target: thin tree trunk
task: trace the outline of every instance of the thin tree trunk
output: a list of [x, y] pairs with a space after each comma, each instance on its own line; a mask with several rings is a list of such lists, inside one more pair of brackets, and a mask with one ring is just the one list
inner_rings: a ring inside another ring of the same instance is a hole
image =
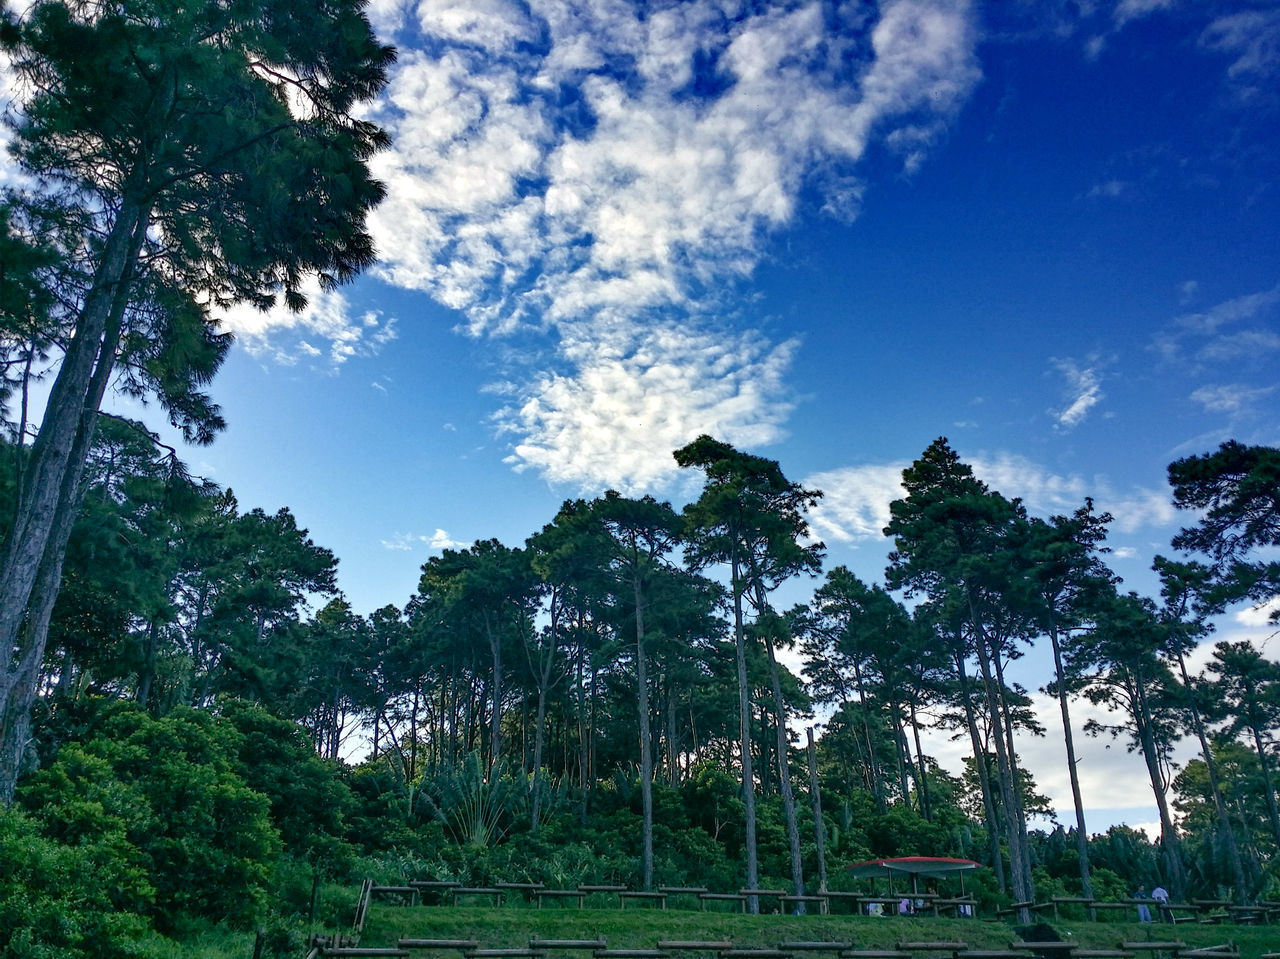
[[979, 730], [975, 713], [962, 651], [958, 649], [952, 651], [956, 663], [961, 695], [972, 744], [976, 770], [982, 794], [987, 823], [988, 839], [993, 868], [996, 874], [998, 889], [1003, 895], [1007, 890], [1007, 883], [1000, 846], [1000, 825], [992, 791], [987, 761], [987, 749]]
[[1016, 833], [1022, 846], [1023, 856], [1024, 886], [1034, 894], [1034, 885], [1025, 809], [1023, 784], [1020, 772], [1014, 738], [1015, 726], [1005, 691], [1008, 687], [1004, 679], [1003, 662], [999, 645], [993, 643], [991, 651], [998, 685], [999, 705], [1003, 722], [1010, 777], [1014, 787], [1014, 817], [1016, 824]]
[[1197, 737], [1201, 747], [1220, 830], [1227, 847], [1228, 861], [1231, 869], [1238, 903], [1246, 903], [1249, 898], [1249, 889], [1234, 832], [1223, 800], [1215, 761], [1213, 757], [1200, 710], [1194, 700], [1194, 695], [1183, 655], [1179, 652], [1177, 658], [1184, 688], [1187, 693]]
[[825, 894], [827, 890], [827, 874], [825, 852], [825, 823], [822, 812], [821, 794], [813, 729], [810, 726], [807, 730], [807, 754], [815, 832], [815, 839], [819, 876], [818, 894]]
[[492, 708], [489, 761], [488, 768], [491, 772], [499, 760], [500, 756], [501, 737], [500, 728], [503, 678], [502, 673], [503, 665], [501, 637], [486, 617], [486, 628], [491, 652], [493, 675]]
[[[980, 634], [975, 637], [975, 646], [986, 692], [987, 706], [992, 728], [992, 739], [996, 747], [997, 771], [1002, 802], [1005, 812], [1004, 822], [1006, 838], [1009, 846], [1011, 879], [1015, 901], [1033, 901], [1035, 889], [1028, 885], [1029, 867], [1025, 829], [1021, 827], [1017, 812], [1019, 808], [1014, 768], [1011, 763], [1007, 747], [1000, 701], [984, 636]], [[1024, 908], [1019, 912], [1019, 921], [1025, 924], [1030, 921], [1030, 911]]]
[[868, 767], [873, 783], [873, 794], [875, 799], [877, 812], [882, 815], [887, 811], [886, 793], [883, 774], [875, 749], [870, 726], [866, 694], [859, 664], [855, 658], [853, 665], [855, 680], [857, 686], [863, 730], [867, 749]]
[[1276, 843], [1280, 845], [1280, 811], [1277, 807], [1277, 801], [1266, 750], [1258, 728], [1254, 726], [1249, 726], [1253, 736], [1263, 778], [1269, 817], [1271, 827]]
[[[746, 660], [746, 651], [743, 621], [739, 562], [735, 556], [731, 568], [731, 580], [734, 596], [735, 644], [737, 678], [739, 694], [739, 711], [741, 751], [740, 758], [742, 776], [745, 826], [746, 888], [757, 889], [759, 880], [756, 835], [755, 791], [751, 744], [750, 697]], [[759, 897], [751, 896], [748, 901], [749, 910], [753, 915], [759, 912]]]
[[147, 707], [154, 682], [158, 649], [157, 620], [153, 617], [149, 622], [148, 626], [144, 659], [135, 696], [137, 702], [143, 709]]
[[580, 785], [579, 809], [580, 823], [585, 826], [587, 820], [588, 772], [589, 759], [588, 752], [588, 723], [586, 699], [585, 668], [584, 669], [587, 652], [585, 644], [580, 638], [578, 644], [577, 685]]
[[1057, 690], [1064, 731], [1064, 740], [1077, 825], [1076, 840], [1082, 887], [1082, 897], [1093, 899], [1087, 832], [1078, 772], [1078, 760], [1075, 753], [1073, 735], [1058, 630], [1054, 628], [1049, 631], [1054, 659]]
[[925, 762], [921, 744], [920, 727], [917, 717], [915, 703], [911, 701], [909, 717], [915, 744], [917, 766], [919, 771], [918, 778], [918, 785], [921, 795], [921, 802], [923, 815], [926, 821], [932, 822], [932, 813]]
[[681, 772], [679, 765], [679, 748], [677, 738], [676, 707], [676, 691], [668, 677], [664, 677], [663, 686], [665, 693], [665, 704], [664, 715], [666, 731], [666, 750], [668, 766], [668, 781], [673, 788], [680, 786]]
[[[794, 895], [804, 896], [803, 866], [795, 804], [789, 765], [789, 740], [786, 721], [786, 707], [782, 692], [779, 671], [771, 635], [766, 631], [764, 635], [777, 720], [777, 758], [785, 824], [787, 830]], [[797, 911], [800, 915], [805, 913], [804, 902], [800, 902]]]
[[653, 806], [652, 781], [653, 777], [647, 670], [644, 645], [645, 633], [643, 610], [644, 599], [639, 569], [633, 577], [633, 591], [635, 606], [635, 617], [637, 662], [637, 694], [639, 718], [640, 753], [640, 772], [643, 822], [642, 831], [642, 881], [644, 891], [652, 891], [653, 877]]
[[1151, 721], [1145, 686], [1139, 681], [1132, 692], [1136, 707], [1135, 718], [1138, 724], [1139, 740], [1147, 767], [1157, 805], [1162, 829], [1161, 840], [1173, 901], [1185, 900], [1186, 884], [1185, 866], [1182, 854], [1181, 843], [1169, 810], [1164, 779], [1160, 767], [1160, 761], [1151, 727]]

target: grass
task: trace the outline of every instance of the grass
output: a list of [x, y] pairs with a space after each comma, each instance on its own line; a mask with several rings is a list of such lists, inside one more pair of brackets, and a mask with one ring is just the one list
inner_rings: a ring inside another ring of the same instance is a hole
[[[775, 947], [780, 941], [853, 941], [856, 948], [891, 948], [899, 941], [964, 941], [972, 947], [1003, 949], [1018, 937], [1011, 924], [995, 920], [904, 917], [746, 915], [689, 910], [544, 908], [540, 910], [509, 905], [496, 908], [424, 906], [414, 907], [375, 904], [370, 908], [360, 944], [368, 946], [394, 946], [398, 938], [476, 939], [482, 948], [526, 945], [529, 938], [568, 939], [605, 937], [610, 948], [653, 948], [659, 940], [731, 940], [736, 947]], [[1242, 959], [1255, 959], [1280, 945], [1280, 927], [1157, 925], [1122, 922], [1065, 921], [1051, 924], [1061, 937], [1091, 948], [1117, 948], [1122, 941], [1179, 939], [1193, 946], [1219, 945], [1230, 941], [1240, 947]], [[555, 954], [551, 959], [587, 959], [587, 952]], [[834, 953], [817, 953], [821, 959], [834, 959]], [[455, 954], [440, 954], [447, 959], [459, 959]]]
[[253, 955], [256, 932], [251, 931], [235, 930], [220, 926], [212, 926], [190, 933], [178, 941], [153, 932], [138, 944], [153, 954], [171, 959], [248, 959]]

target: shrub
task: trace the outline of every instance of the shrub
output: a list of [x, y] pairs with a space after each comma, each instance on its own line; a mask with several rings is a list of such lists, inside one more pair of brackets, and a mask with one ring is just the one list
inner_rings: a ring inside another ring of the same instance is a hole
[[269, 819], [269, 799], [250, 789], [233, 769], [238, 733], [206, 713], [183, 708], [158, 721], [130, 703], [112, 706], [98, 734], [84, 743], [64, 745], [52, 765], [33, 775], [20, 791], [19, 799], [51, 837], [95, 851], [110, 849], [131, 872], [123, 873], [120, 895], [126, 905], [143, 905], [149, 884], [154, 893], [150, 910], [162, 930], [190, 916], [246, 924], [256, 919], [266, 903], [266, 890], [281, 843]]
[[15, 807], [0, 808], [0, 904], [0, 954], [15, 959], [53, 959], [73, 955], [96, 959], [120, 957], [160, 958], [137, 941], [149, 927], [146, 918], [121, 908], [118, 891], [127, 888], [144, 897], [146, 887], [111, 835], [104, 843], [83, 835], [78, 845], [64, 845], [41, 834], [38, 824]]

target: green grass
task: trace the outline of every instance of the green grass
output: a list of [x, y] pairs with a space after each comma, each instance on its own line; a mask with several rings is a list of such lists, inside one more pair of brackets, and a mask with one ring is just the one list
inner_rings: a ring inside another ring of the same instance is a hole
[[255, 935], [252, 931], [234, 930], [219, 926], [212, 926], [189, 933], [181, 940], [174, 940], [155, 933], [144, 938], [140, 944], [152, 954], [170, 959], [249, 959], [253, 955]]
[[[659, 940], [729, 940], [739, 947], [774, 947], [781, 941], [807, 940], [820, 941], [852, 940], [857, 948], [891, 948], [899, 941], [964, 941], [973, 947], [1006, 948], [1017, 936], [1011, 924], [984, 919], [935, 919], [931, 917], [795, 916], [769, 915], [757, 916], [689, 910], [545, 908], [541, 910], [511, 906], [492, 908], [430, 906], [413, 907], [374, 904], [369, 910], [361, 945], [393, 946], [400, 937], [477, 940], [482, 947], [524, 946], [529, 938], [605, 938], [611, 948], [653, 948]], [[1123, 922], [1065, 921], [1051, 924], [1061, 937], [1091, 948], [1116, 948], [1122, 941], [1179, 939], [1193, 946], [1219, 945], [1231, 941], [1240, 946], [1242, 959], [1258, 959], [1265, 952], [1280, 948], [1280, 927], [1204, 926], [1181, 924], [1177, 927]], [[588, 959], [588, 952], [555, 954], [551, 959]], [[833, 954], [819, 953], [820, 959], [834, 959]]]

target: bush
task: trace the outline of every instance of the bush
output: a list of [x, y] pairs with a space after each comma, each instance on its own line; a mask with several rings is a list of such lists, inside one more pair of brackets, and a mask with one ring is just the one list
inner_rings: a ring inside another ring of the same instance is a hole
[[144, 917], [120, 908], [119, 890], [132, 889], [139, 896], [147, 888], [111, 836], [103, 843], [86, 836], [77, 846], [63, 845], [41, 834], [37, 823], [15, 808], [0, 808], [0, 903], [0, 954], [15, 959], [56, 959], [70, 955], [99, 959], [131, 957], [160, 959], [160, 953], [150, 951], [138, 942], [150, 925]]
[[32, 776], [19, 792], [20, 800], [50, 836], [91, 857], [110, 849], [122, 867], [120, 888], [113, 891], [125, 907], [148, 906], [159, 927], [168, 930], [188, 916], [248, 924], [261, 914], [281, 842], [269, 818], [269, 799], [249, 788], [233, 769], [239, 733], [207, 714], [183, 708], [158, 721], [130, 703], [111, 706], [99, 733], [84, 743], [64, 745], [53, 764]]

